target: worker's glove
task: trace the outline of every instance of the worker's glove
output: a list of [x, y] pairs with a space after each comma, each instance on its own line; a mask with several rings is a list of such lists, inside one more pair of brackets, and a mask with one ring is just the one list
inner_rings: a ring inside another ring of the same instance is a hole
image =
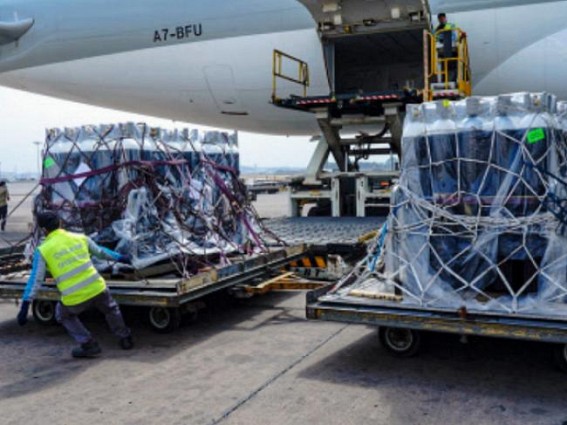
[[30, 301], [23, 301], [21, 305], [20, 310], [17, 316], [18, 325], [23, 326], [27, 323], [28, 319], [27, 318], [29, 310], [30, 305]]
[[118, 262], [120, 262], [126, 264], [131, 264], [131, 259], [130, 255], [120, 255]]

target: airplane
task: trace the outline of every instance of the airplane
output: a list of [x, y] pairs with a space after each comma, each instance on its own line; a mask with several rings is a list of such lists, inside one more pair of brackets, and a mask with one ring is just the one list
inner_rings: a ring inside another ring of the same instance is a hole
[[[567, 1], [538, 0], [317, 0], [123, 0], [0, 0], [0, 85], [12, 88], [78, 102], [208, 126], [279, 135], [315, 135], [321, 132], [313, 114], [275, 108], [271, 104], [273, 50], [278, 49], [306, 62], [310, 71], [310, 94], [327, 95], [335, 89], [334, 70], [329, 68], [329, 53], [322, 40], [332, 45], [338, 31], [331, 31], [325, 39], [325, 31], [339, 28], [343, 36], [354, 30], [348, 20], [356, 15], [361, 33], [342, 47], [342, 65], [358, 62], [363, 74], [346, 71], [355, 86], [355, 75], [373, 73], [371, 79], [380, 83], [397, 70], [382, 62], [380, 72], [372, 68], [386, 54], [403, 64], [411, 54], [411, 71], [399, 75], [410, 79], [422, 72], [422, 30], [436, 24], [435, 14], [446, 11], [450, 21], [467, 31], [475, 95], [489, 95], [518, 91], [549, 91], [567, 100]], [[395, 25], [399, 21], [416, 29], [408, 38], [414, 47], [405, 47], [395, 31], [381, 36], [381, 26]], [[373, 40], [382, 42], [383, 50], [373, 55], [366, 51], [376, 44]], [[10, 105], [1, 105], [4, 112]]]

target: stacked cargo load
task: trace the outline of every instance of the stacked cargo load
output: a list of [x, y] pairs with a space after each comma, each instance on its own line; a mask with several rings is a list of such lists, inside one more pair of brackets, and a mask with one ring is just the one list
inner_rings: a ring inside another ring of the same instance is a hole
[[35, 211], [57, 210], [66, 229], [86, 233], [99, 243], [131, 257], [134, 267], [141, 269], [165, 261], [173, 260], [182, 275], [191, 274], [196, 268], [213, 263], [230, 264], [230, 256], [266, 251], [264, 240], [266, 232], [248, 200], [245, 187], [239, 179], [237, 135], [214, 131], [180, 130], [170, 131], [141, 124], [128, 123], [115, 125], [87, 126], [75, 129], [53, 129], [48, 131], [43, 157], [42, 191], [35, 204]]
[[402, 145], [402, 168], [399, 184], [392, 197], [392, 212], [368, 255], [336, 288], [335, 297], [365, 296], [392, 299], [418, 307], [475, 311], [498, 311], [513, 314], [567, 314], [567, 219], [566, 120], [567, 106], [546, 93], [518, 93], [493, 97], [474, 97], [455, 102], [441, 101], [408, 106]]

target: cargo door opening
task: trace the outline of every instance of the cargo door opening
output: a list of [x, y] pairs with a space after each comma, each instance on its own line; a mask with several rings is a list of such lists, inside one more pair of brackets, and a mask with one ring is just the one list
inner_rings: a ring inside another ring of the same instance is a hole
[[328, 65], [335, 70], [331, 74], [334, 78], [333, 86], [336, 94], [367, 93], [420, 89], [424, 85], [423, 70], [423, 33], [421, 29], [416, 30], [368, 34], [338, 38], [329, 41], [330, 45], [328, 49], [333, 49], [332, 60]]

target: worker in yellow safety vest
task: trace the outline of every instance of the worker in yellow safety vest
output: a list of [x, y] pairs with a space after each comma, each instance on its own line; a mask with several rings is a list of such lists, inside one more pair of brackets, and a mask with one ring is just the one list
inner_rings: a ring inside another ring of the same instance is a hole
[[438, 13], [438, 20], [439, 24], [435, 29], [435, 33], [437, 37], [437, 41], [442, 43], [447, 36], [452, 42], [456, 40], [456, 35], [455, 30], [457, 30], [457, 26], [453, 24], [448, 22], [447, 18], [445, 13]]
[[[455, 58], [455, 60], [448, 60], [448, 80], [456, 83], [457, 75], [457, 63], [456, 59], [458, 56], [456, 40], [458, 36], [457, 32], [458, 28], [455, 24], [448, 22], [447, 17], [445, 13], [440, 13], [437, 15], [439, 24], [435, 29], [435, 35], [439, 46], [438, 50], [439, 58], [444, 59], [450, 59]], [[462, 32], [460, 38], [466, 37], [466, 33]]]
[[129, 258], [108, 249], [100, 247], [86, 236], [65, 231], [61, 228], [59, 217], [54, 212], [44, 212], [37, 215], [37, 226], [46, 234], [46, 238], [39, 246], [34, 255], [32, 270], [23, 297], [17, 322], [22, 326], [26, 324], [30, 305], [38, 288], [44, 280], [47, 270], [51, 274], [62, 297], [56, 308], [56, 319], [80, 345], [71, 352], [74, 358], [93, 357], [101, 353], [101, 348], [91, 334], [80, 321], [79, 314], [93, 307], [103, 313], [112, 332], [119, 338], [120, 346], [125, 350], [134, 348], [130, 330], [125, 325], [119, 306], [113, 299], [106, 286], [105, 280], [101, 277], [91, 261], [91, 255], [103, 259], [124, 262], [129, 262]]

